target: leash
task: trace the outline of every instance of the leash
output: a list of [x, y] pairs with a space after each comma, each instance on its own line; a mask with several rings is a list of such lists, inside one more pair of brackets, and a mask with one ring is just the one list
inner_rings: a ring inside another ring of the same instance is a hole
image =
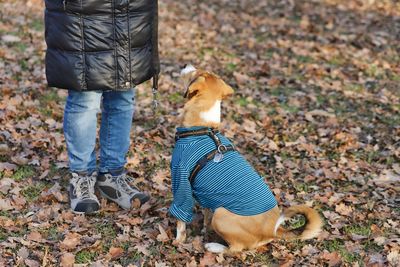
[[159, 105], [158, 98], [158, 74], [155, 74], [153, 77], [153, 81], [152, 90], [153, 98], [152, 105], [153, 113], [156, 114], [157, 109]]
[[207, 128], [179, 133], [177, 132], [175, 136], [175, 141], [177, 141], [181, 138], [192, 136], [196, 136], [207, 135], [212, 139], [216, 146], [216, 149], [208, 153], [204, 156], [198, 160], [189, 177], [189, 180], [192, 186], [194, 182], [196, 176], [200, 171], [212, 158], [214, 162], [221, 162], [225, 153], [229, 151], [236, 151], [235, 147], [232, 145], [223, 145], [218, 136], [217, 137], [218, 130], [211, 128]]

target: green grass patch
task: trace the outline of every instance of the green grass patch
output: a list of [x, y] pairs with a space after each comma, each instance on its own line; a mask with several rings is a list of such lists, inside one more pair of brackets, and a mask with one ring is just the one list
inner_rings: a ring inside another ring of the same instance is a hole
[[245, 107], [249, 104], [252, 103], [246, 98], [248, 97], [238, 97], [240, 98], [236, 98], [234, 101], [234, 103], [241, 106], [241, 107]]
[[176, 103], [174, 104], [179, 103], [180, 103], [184, 100], [183, 93], [181, 92], [175, 92], [170, 94], [169, 93], [168, 98], [169, 102]]
[[361, 263], [362, 257], [358, 254], [354, 253], [350, 253], [345, 247], [343, 243], [343, 241], [335, 239], [335, 240], [324, 241], [324, 247], [330, 252], [338, 252], [341, 256], [344, 262], [349, 263], [349, 264], [357, 262]]
[[327, 61], [328, 64], [336, 67], [341, 66], [345, 64], [346, 64], [346, 60], [342, 57], [337, 57], [337, 56], [332, 58]]
[[398, 74], [391, 72], [389, 76], [389, 79], [392, 81], [396, 82], [400, 82], [400, 74]]
[[[18, 42], [14, 44], [14, 47], [17, 51], [21, 53], [25, 52], [28, 47], [25, 43], [19, 42]], [[25, 63], [26, 65], [28, 64], [26, 63]], [[21, 66], [21, 61], [20, 64]]]
[[0, 242], [7, 240], [8, 236], [9, 236], [9, 232], [5, 229], [6, 228], [0, 227]]
[[93, 252], [86, 250], [82, 250], [78, 252], [75, 257], [75, 263], [78, 264], [84, 264], [93, 262], [97, 256], [97, 252]]
[[345, 85], [344, 89], [348, 91], [354, 91], [352, 92], [362, 93], [364, 90], [364, 86], [359, 84], [347, 84], [349, 85]]
[[346, 226], [344, 227], [344, 231], [348, 234], [355, 234], [369, 237], [371, 233], [370, 225], [365, 226], [363, 225], [349, 225], [351, 226]]
[[17, 170], [11, 177], [12, 178], [16, 181], [18, 182], [34, 176], [36, 172], [35, 171], [34, 167], [29, 165], [26, 165], [19, 167]]
[[236, 65], [238, 64], [233, 63], [229, 63], [226, 65], [226, 69], [230, 72], [232, 72], [236, 71], [238, 66]]
[[139, 266], [141, 261], [143, 257], [142, 257], [141, 253], [135, 250], [136, 251], [131, 252], [125, 257], [120, 258], [118, 261], [122, 266], [126, 266], [130, 265], [130, 264]]
[[314, 62], [313, 58], [309, 56], [299, 55], [295, 55], [296, 58], [299, 63], [310, 63]]
[[367, 68], [364, 72], [367, 76], [377, 78], [383, 78], [384, 74], [385, 74], [384, 70], [379, 67], [375, 64], [369, 64]]
[[112, 240], [113, 239], [117, 236], [117, 233], [114, 227], [113, 223], [106, 222], [104, 223], [98, 224], [97, 223], [95, 227], [97, 232], [101, 234], [104, 241], [105, 238], [106, 239]]
[[30, 28], [31, 28], [36, 31], [41, 32], [45, 31], [44, 30], [44, 23], [42, 19], [34, 19], [30, 24]]
[[260, 253], [256, 253], [254, 256], [254, 260], [253, 261], [259, 264], [262, 264], [267, 266], [271, 266], [272, 264], [272, 257], [271, 259], [270, 255]]
[[43, 183], [36, 183], [36, 184], [25, 187], [21, 192], [21, 194], [25, 197], [27, 201], [33, 201], [37, 199], [40, 195], [42, 191], [46, 188], [46, 185]]
[[58, 102], [66, 100], [62, 98], [58, 95], [56, 90], [54, 90], [48, 89], [45, 94], [41, 95], [40, 99], [38, 100], [43, 104], [48, 104], [52, 102]]
[[108, 253], [108, 252], [113, 245], [115, 241], [114, 241], [117, 236], [117, 231], [112, 222], [105, 221], [105, 222], [98, 224], [95, 225], [96, 231], [101, 234], [103, 243], [102, 244], [102, 249], [103, 253]]
[[24, 59], [20, 60], [19, 59], [19, 64], [22, 70], [25, 71], [29, 70], [29, 66], [27, 61]]
[[299, 108], [295, 106], [288, 105], [287, 103], [281, 103], [280, 106], [281, 108], [290, 113], [297, 113], [299, 110]]
[[294, 187], [295, 188], [297, 192], [304, 192], [308, 193], [310, 189], [309, 185], [304, 183], [298, 183], [300, 184], [295, 184]]

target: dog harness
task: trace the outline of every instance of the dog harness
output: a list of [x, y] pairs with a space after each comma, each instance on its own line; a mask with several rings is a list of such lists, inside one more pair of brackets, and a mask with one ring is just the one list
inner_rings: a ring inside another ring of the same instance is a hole
[[217, 148], [208, 153], [199, 160], [191, 172], [189, 179], [191, 185], [193, 185], [195, 178], [197, 174], [207, 163], [209, 161], [213, 158], [214, 162], [219, 162], [223, 160], [223, 156], [226, 152], [235, 150], [235, 147], [232, 145], [223, 145], [220, 140], [216, 134], [220, 131], [210, 128], [205, 128], [207, 129], [193, 130], [179, 133], [178, 131], [175, 136], [175, 142], [181, 138], [192, 136], [200, 136], [206, 134], [211, 137], [214, 142]]
[[178, 127], [176, 137], [176, 142], [171, 162], [172, 189], [174, 198], [169, 211], [173, 216], [185, 222], [192, 222], [195, 199], [203, 207], [214, 210], [218, 208], [223, 207], [236, 214], [244, 216], [250, 216], [259, 214], [274, 208], [277, 204], [273, 194], [264, 180], [254, 169], [235, 149], [232, 143], [215, 129], [203, 127], [194, 127], [186, 128]]

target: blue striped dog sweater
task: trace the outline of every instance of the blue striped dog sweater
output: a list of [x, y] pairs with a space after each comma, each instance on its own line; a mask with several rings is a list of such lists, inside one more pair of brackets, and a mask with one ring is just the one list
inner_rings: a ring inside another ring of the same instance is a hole
[[[212, 138], [207, 135], [201, 135], [199, 136], [191, 136], [183, 138], [177, 140], [173, 152], [171, 164], [172, 188], [174, 198], [169, 211], [173, 216], [185, 222], [191, 222], [193, 217], [194, 198], [202, 207], [209, 208], [214, 211], [219, 207], [223, 207], [235, 214], [246, 216], [256, 215], [267, 211], [275, 207], [277, 204], [275, 197], [263, 179], [245, 159], [236, 151], [229, 151], [225, 153], [221, 162], [215, 162], [211, 160], [199, 171], [192, 185], [190, 184], [189, 177], [192, 171], [199, 159], [216, 148]], [[187, 128], [177, 127], [178, 133], [198, 130], [205, 127], [193, 127]], [[230, 141], [218, 132], [217, 134], [223, 145], [232, 145]]]

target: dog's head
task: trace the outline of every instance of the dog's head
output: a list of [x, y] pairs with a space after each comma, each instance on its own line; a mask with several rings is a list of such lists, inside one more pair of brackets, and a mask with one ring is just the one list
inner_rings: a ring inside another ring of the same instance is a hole
[[233, 89], [228, 85], [218, 76], [210, 72], [194, 68], [192, 65], [187, 65], [182, 69], [181, 74], [185, 88], [185, 103], [182, 115], [182, 122], [184, 126], [201, 126], [218, 128], [220, 124], [221, 116], [220, 110], [221, 106], [221, 100], [233, 94]]
[[213, 73], [195, 68], [191, 65], [186, 65], [181, 71], [181, 77], [183, 80], [186, 91], [184, 96], [187, 102], [191, 100], [204, 98], [209, 99], [221, 100], [226, 98], [234, 93], [233, 89], [223, 81], [220, 77]]

